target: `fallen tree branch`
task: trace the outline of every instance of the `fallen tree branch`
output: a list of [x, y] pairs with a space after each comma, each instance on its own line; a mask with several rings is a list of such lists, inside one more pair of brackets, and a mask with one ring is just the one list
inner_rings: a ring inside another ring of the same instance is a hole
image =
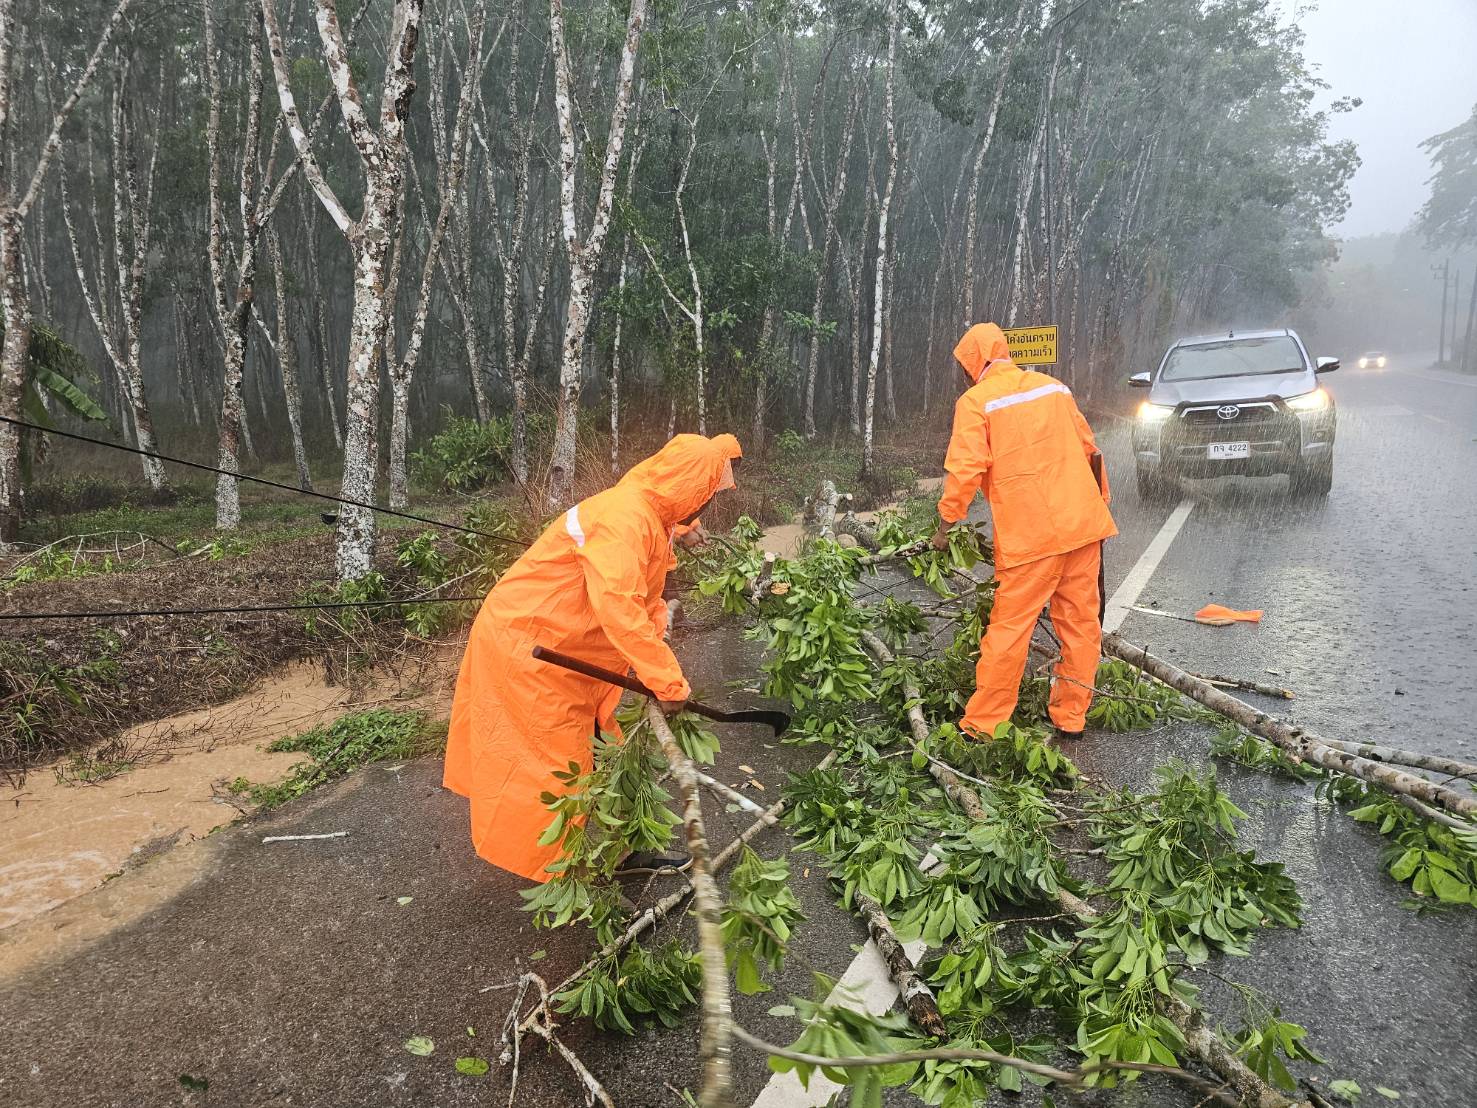
[[703, 973], [701, 1045], [699, 1055], [703, 1071], [703, 1083], [699, 1101], [703, 1108], [730, 1108], [734, 1103], [731, 1068], [731, 1040], [733, 1025], [726, 955], [722, 931], [723, 899], [714, 877], [702, 812], [700, 789], [694, 766], [682, 750], [659, 706], [653, 701], [647, 704], [646, 714], [670, 766], [684, 802], [684, 824], [691, 863], [687, 878], [693, 893]]
[[1370, 743], [1353, 743], [1341, 740], [1323, 739], [1325, 744], [1337, 750], [1374, 761], [1422, 769], [1454, 778], [1477, 780], [1477, 765], [1426, 753]]
[[854, 900], [866, 923], [869, 934], [887, 966], [905, 1007], [916, 1025], [931, 1037], [947, 1040], [948, 1030], [933, 992], [920, 976], [915, 965], [904, 948], [881, 905], [864, 893], [856, 892]]
[[[1166, 1013], [1185, 1037], [1187, 1045], [1202, 1062], [1225, 1079], [1254, 1108], [1299, 1108], [1299, 1104], [1284, 1096], [1257, 1075], [1217, 1036], [1200, 1022], [1194, 1009], [1176, 1000], [1166, 1005]], [[976, 793], [963, 784], [951, 770], [930, 760], [930, 772], [946, 793], [972, 820], [985, 820], [986, 813]], [[911, 704], [908, 715], [915, 746], [926, 743], [930, 729], [917, 703], [921, 698], [912, 681], [904, 681], [904, 695]], [[1082, 918], [1095, 918], [1100, 914], [1091, 905], [1064, 888], [1058, 887], [1058, 900], [1064, 911]], [[883, 664], [889, 664], [893, 657], [886, 644], [870, 632], [862, 632], [863, 645]]]
[[[546, 982], [537, 973], [523, 973], [517, 981], [518, 994], [503, 1027], [501, 1038], [503, 1049], [499, 1059], [501, 1065], [513, 1064], [509, 1096], [509, 1108], [515, 1103], [520, 1072], [521, 1054], [521, 1034], [526, 1031], [537, 1034], [559, 1053], [575, 1072], [583, 1087], [585, 1104], [589, 1108], [598, 1103], [607, 1108], [614, 1108], [614, 1103], [600, 1082], [574, 1053], [558, 1038], [550, 1004], [550, 993]], [[533, 1021], [519, 1026], [515, 1033], [512, 1027], [530, 984], [539, 989], [540, 999], [529, 1019]]]
[[1041, 1077], [1069, 1088], [1082, 1088], [1093, 1073], [1109, 1069], [1157, 1073], [1173, 1076], [1206, 1093], [1208, 1099], [1235, 1108], [1241, 1103], [1226, 1093], [1224, 1087], [1178, 1067], [1126, 1061], [1105, 1061], [1075, 1070], [1066, 1070], [991, 1051], [948, 1047], [886, 1054], [830, 1057], [797, 1051], [767, 1042], [736, 1025], [733, 1035], [745, 1044], [770, 1055], [813, 1066], [829, 1068], [855, 1068], [895, 1065], [933, 1060], [954, 1061], [982, 1061]]
[[697, 780], [719, 796], [738, 806], [742, 810], [758, 815], [762, 815], [766, 812], [763, 807], [744, 794], [705, 773], [698, 771], [694, 771]]
[[1403, 794], [1397, 794], [1392, 798], [1398, 803], [1414, 812], [1423, 818], [1460, 831], [1477, 831], [1477, 824], [1457, 818], [1425, 804], [1413, 797]]
[[[642, 911], [632, 920], [622, 934], [595, 953], [554, 987], [553, 994], [562, 993], [591, 971], [603, 960], [619, 954], [644, 934], [663, 921], [692, 894], [692, 886], [684, 885]], [[715, 874], [726, 868], [744, 846], [764, 830], [777, 824], [787, 802], [781, 799], [763, 811], [759, 818], [742, 832], [712, 860], [711, 871]], [[815, 768], [822, 770], [829, 768], [838, 756], [832, 751]], [[519, 1026], [519, 1032], [531, 1029], [537, 1012], [529, 1014]]]
[[1191, 672], [1190, 676], [1204, 681], [1214, 686], [1252, 692], [1271, 697], [1290, 701], [1295, 699], [1295, 694], [1288, 689], [1251, 680], [1218, 675], [1209, 675]]
[[[919, 705], [922, 696], [911, 678], [905, 678], [903, 688], [905, 697], [909, 705], [907, 712], [911, 733], [910, 741], [914, 748], [923, 752], [928, 761], [929, 771], [949, 799], [957, 805], [972, 821], [985, 822], [988, 816], [976, 792], [963, 783], [959, 775], [952, 767], [928, 755], [926, 749], [930, 729]], [[1096, 911], [1084, 901], [1066, 889], [1058, 889], [1058, 899], [1064, 910], [1079, 916], [1096, 916]], [[870, 631], [863, 631], [861, 636], [864, 646], [883, 665], [889, 665], [896, 659], [883, 641]]]
[[1113, 632], [1103, 637], [1103, 651], [1125, 661], [1286, 751], [1297, 762], [1307, 761], [1324, 768], [1363, 780], [1391, 793], [1405, 795], [1461, 816], [1477, 816], [1477, 798], [1338, 748], [1308, 732], [1269, 715], [1134, 645]]

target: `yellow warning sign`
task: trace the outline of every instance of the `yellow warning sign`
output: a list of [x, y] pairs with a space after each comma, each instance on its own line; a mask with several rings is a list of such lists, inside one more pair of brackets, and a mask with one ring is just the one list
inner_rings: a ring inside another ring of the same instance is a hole
[[1054, 364], [1057, 360], [1057, 325], [1044, 325], [1042, 326], [1004, 329], [1011, 358], [1018, 365], [1033, 365]]

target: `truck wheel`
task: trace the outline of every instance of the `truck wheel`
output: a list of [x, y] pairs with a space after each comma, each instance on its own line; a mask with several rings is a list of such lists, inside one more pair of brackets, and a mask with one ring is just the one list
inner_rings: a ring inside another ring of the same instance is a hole
[[1331, 490], [1333, 475], [1333, 462], [1331, 456], [1325, 461], [1302, 465], [1290, 475], [1290, 490], [1296, 495], [1315, 498], [1322, 498], [1327, 496]]
[[1136, 465], [1137, 488], [1140, 499], [1146, 503], [1155, 504], [1163, 504], [1172, 499], [1176, 490], [1174, 484], [1164, 478], [1152, 468], [1141, 465]]

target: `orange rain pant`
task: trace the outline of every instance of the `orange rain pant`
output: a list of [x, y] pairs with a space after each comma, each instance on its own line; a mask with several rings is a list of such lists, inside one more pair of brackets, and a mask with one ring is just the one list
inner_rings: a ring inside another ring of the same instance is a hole
[[1063, 731], [1078, 732], [1084, 728], [1101, 648], [1098, 576], [1101, 543], [1095, 542], [1077, 549], [997, 571], [999, 583], [976, 671], [976, 690], [967, 705], [961, 727], [984, 739], [991, 738], [996, 726], [1010, 719], [1016, 707], [1032, 630], [1044, 606], [1050, 605], [1050, 618], [1061, 642], [1062, 660], [1058, 664], [1049, 703], [1049, 718]]

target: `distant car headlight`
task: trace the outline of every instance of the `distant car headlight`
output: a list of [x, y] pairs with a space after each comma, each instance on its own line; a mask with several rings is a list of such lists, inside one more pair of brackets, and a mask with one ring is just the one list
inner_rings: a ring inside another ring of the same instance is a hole
[[1377, 366], [1380, 368], [1385, 368], [1387, 361], [1387, 357], [1382, 356], [1377, 359]]
[[1360, 369], [1364, 369], [1368, 367], [1369, 362], [1368, 358], [1361, 357], [1358, 361], [1358, 366]]
[[1138, 409], [1137, 416], [1139, 421], [1143, 423], [1159, 423], [1168, 419], [1175, 411], [1174, 407], [1143, 401]]
[[1299, 413], [1311, 413], [1325, 410], [1329, 405], [1329, 396], [1326, 390], [1319, 388], [1311, 392], [1290, 398], [1286, 402], [1289, 409]]

